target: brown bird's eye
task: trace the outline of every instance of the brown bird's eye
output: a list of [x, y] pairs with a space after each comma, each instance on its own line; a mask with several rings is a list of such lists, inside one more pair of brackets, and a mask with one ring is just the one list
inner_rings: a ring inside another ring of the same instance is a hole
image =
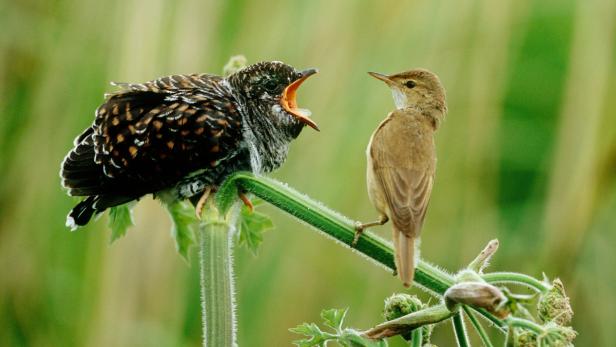
[[414, 88], [416, 85], [416, 83], [414, 81], [410, 80], [405, 83], [405, 86], [410, 89]]

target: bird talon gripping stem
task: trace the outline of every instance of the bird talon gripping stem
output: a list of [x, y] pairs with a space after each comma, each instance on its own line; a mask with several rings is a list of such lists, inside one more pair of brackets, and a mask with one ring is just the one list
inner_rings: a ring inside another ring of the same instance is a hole
[[195, 206], [196, 219], [201, 220], [201, 217], [203, 209], [212, 189], [209, 187], [207, 188], [206, 188]]
[[241, 192], [237, 193], [244, 204], [248, 209], [250, 213], [253, 213], [254, 209], [254, 206], [251, 201], [245, 193]]

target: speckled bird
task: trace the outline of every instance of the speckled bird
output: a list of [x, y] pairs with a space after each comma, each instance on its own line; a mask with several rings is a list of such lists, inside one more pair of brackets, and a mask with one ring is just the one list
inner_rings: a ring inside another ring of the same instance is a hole
[[112, 207], [132, 201], [150, 193], [169, 192], [177, 200], [202, 196], [198, 209], [202, 208], [205, 197], [233, 172], [247, 170], [260, 173], [269, 172], [279, 167], [286, 159], [290, 142], [298, 136], [306, 124], [318, 131], [317, 125], [309, 118], [309, 110], [297, 108], [296, 91], [306, 78], [316, 73], [315, 69], [299, 71], [282, 62], [261, 62], [244, 68], [225, 78], [209, 74], [174, 75], [139, 84], [113, 83], [121, 90], [107, 95], [103, 104], [96, 110], [94, 123], [75, 139], [74, 146], [61, 164], [62, 184], [71, 196], [86, 197], [69, 212], [66, 223], [73, 230], [88, 223], [92, 216]]

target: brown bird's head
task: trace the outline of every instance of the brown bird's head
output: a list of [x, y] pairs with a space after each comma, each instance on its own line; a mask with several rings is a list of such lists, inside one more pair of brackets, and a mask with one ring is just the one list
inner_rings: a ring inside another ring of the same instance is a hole
[[369, 72], [370, 75], [385, 82], [391, 89], [396, 107], [400, 109], [411, 107], [416, 107], [429, 112], [439, 123], [444, 118], [447, 111], [445, 90], [437, 75], [425, 69], [419, 68], [391, 75], [385, 75], [373, 72]]

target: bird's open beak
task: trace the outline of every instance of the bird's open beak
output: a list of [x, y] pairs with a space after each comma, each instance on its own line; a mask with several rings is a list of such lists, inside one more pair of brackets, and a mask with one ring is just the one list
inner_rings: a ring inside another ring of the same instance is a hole
[[373, 72], [368, 72], [368, 74], [375, 78], [383, 81], [388, 84], [388, 85], [393, 83], [393, 82], [389, 77], [389, 76], [379, 73]]
[[302, 109], [297, 107], [296, 94], [297, 90], [302, 83], [309, 77], [319, 71], [315, 69], [308, 69], [301, 72], [301, 77], [289, 85], [284, 89], [280, 103], [284, 110], [299, 119], [303, 123], [309, 126], [318, 131], [320, 131], [316, 123], [308, 117], [312, 114], [308, 109]]

